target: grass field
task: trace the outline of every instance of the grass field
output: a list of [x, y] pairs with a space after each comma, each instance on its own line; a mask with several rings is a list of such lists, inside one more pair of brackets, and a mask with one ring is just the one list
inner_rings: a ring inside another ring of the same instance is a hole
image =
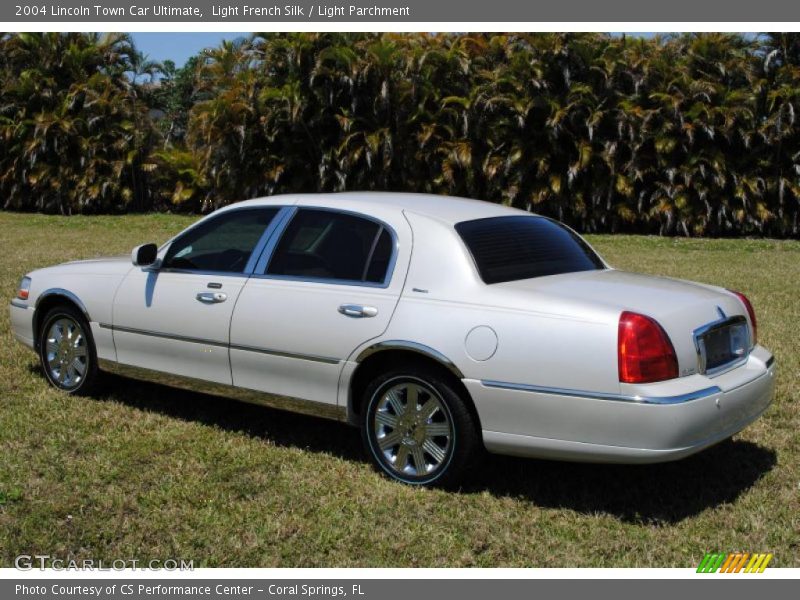
[[[388, 481], [375, 474], [362, 455], [357, 431], [338, 424], [121, 379], [100, 398], [71, 398], [47, 386], [33, 354], [12, 340], [5, 307], [0, 314], [0, 566], [10, 566], [16, 554], [44, 553], [64, 558], [125, 559], [188, 558], [203, 566], [696, 566], [706, 551], [774, 552], [773, 566], [800, 566], [800, 335], [800, 243], [762, 240], [695, 240], [621, 236], [590, 236], [590, 241], [615, 267], [709, 282], [748, 293], [758, 313], [760, 341], [775, 353], [780, 368], [776, 402], [760, 420], [732, 440], [679, 463], [638, 467], [585, 465], [491, 457], [461, 493], [412, 489]], [[68, 218], [0, 213], [0, 291], [10, 300], [20, 276], [27, 270], [67, 260], [128, 252], [136, 243], [164, 240], [191, 222], [189, 218], [164, 215]]]

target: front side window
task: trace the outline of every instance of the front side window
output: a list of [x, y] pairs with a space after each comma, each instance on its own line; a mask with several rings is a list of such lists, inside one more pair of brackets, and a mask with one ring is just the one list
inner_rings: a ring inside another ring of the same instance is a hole
[[188, 270], [242, 273], [252, 252], [266, 228], [278, 212], [278, 208], [232, 209], [193, 228], [177, 239], [171, 244], [162, 263], [162, 268]]
[[348, 214], [324, 210], [300, 209], [288, 225], [278, 245], [267, 269], [269, 275], [288, 276], [309, 279], [339, 280], [348, 282], [381, 283], [385, 280], [393, 253], [392, 236], [385, 227], [371, 220]]
[[485, 218], [458, 223], [455, 227], [472, 255], [481, 278], [485, 283], [490, 284], [558, 274], [601, 269], [605, 268], [601, 259], [580, 237], [564, 226], [547, 218], [534, 216], [510, 216]]

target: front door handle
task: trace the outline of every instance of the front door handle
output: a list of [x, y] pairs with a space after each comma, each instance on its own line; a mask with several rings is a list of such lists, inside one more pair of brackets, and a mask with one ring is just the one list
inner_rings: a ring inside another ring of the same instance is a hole
[[201, 292], [196, 295], [196, 299], [201, 302], [207, 304], [220, 303], [226, 301], [227, 297], [227, 294], [220, 292]]
[[339, 312], [344, 315], [353, 318], [375, 317], [378, 313], [378, 309], [374, 307], [354, 304], [343, 304], [338, 309]]

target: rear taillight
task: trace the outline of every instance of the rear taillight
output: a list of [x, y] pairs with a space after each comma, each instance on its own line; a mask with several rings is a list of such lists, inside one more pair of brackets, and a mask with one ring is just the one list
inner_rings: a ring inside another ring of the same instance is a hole
[[757, 343], [757, 325], [756, 316], [752, 305], [747, 297], [742, 293], [732, 290], [728, 290], [736, 296], [742, 302], [748, 314], [752, 328], [752, 344]]
[[620, 382], [629, 383], [647, 383], [676, 378], [678, 374], [678, 362], [672, 343], [663, 328], [652, 318], [636, 313], [625, 311], [620, 315], [618, 333], [618, 365]]
[[19, 285], [17, 294], [17, 298], [24, 300], [28, 300], [30, 291], [31, 279], [28, 277], [23, 277]]

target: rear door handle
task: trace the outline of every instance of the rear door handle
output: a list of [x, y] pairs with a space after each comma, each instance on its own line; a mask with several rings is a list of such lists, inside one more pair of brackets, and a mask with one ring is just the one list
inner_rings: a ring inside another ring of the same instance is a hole
[[196, 295], [196, 299], [201, 302], [207, 304], [220, 303], [226, 301], [227, 297], [226, 293], [220, 292], [201, 292]]
[[343, 304], [338, 309], [339, 312], [344, 315], [353, 318], [375, 317], [378, 313], [378, 309], [374, 307], [354, 304]]

